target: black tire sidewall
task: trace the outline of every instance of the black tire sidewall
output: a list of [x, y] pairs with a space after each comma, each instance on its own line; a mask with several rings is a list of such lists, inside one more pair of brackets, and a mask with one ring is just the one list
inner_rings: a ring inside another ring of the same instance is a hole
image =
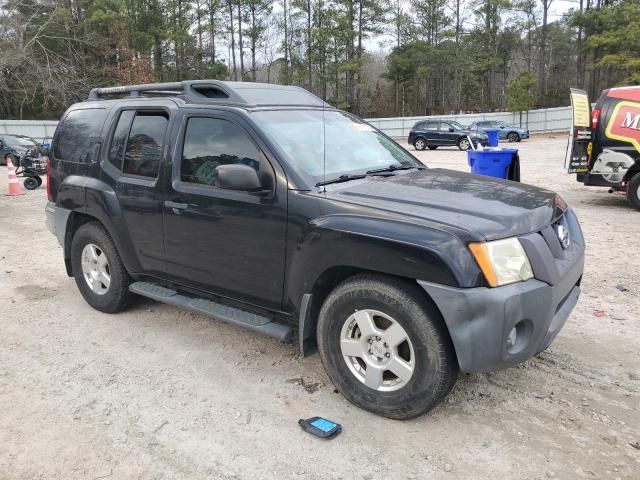
[[640, 171], [632, 177], [627, 186], [627, 199], [631, 206], [640, 211], [640, 197], [638, 196], [638, 192], [640, 188]]
[[[443, 375], [451, 374], [457, 378], [457, 365], [449, 372], [442, 372], [454, 364], [444, 364], [439, 343], [450, 340], [441, 338], [443, 334], [422, 304], [410, 301], [376, 288], [374, 283], [367, 287], [356, 287], [352, 289], [337, 289], [338, 296], [330, 295], [321, 311], [318, 328], [318, 342], [322, 359], [329, 376], [340, 392], [351, 402], [363, 408], [391, 418], [402, 419], [412, 418], [425, 412], [437, 404], [453, 385], [450, 378], [444, 379]], [[405, 329], [412, 343], [414, 358], [414, 372], [408, 383], [398, 390], [387, 392], [382, 392], [371, 389], [356, 378], [347, 365], [340, 350], [340, 337], [344, 323], [353, 312], [366, 308], [380, 311], [392, 317]]]
[[[71, 249], [71, 261], [75, 281], [83, 297], [89, 305], [97, 310], [107, 313], [114, 313], [121, 310], [126, 306], [131, 295], [128, 290], [129, 284], [128, 275], [111, 239], [105, 229], [98, 223], [92, 222], [81, 226], [73, 237]], [[85, 246], [90, 243], [94, 244], [100, 248], [107, 258], [111, 280], [108, 291], [103, 295], [98, 295], [91, 290], [83, 275], [81, 262], [82, 252]]]
[[[515, 143], [520, 141], [520, 135], [515, 132], [510, 132], [507, 136], [508, 141], [511, 143]], [[513, 137], [513, 141], [512, 139]]]
[[24, 181], [23, 183], [24, 187], [28, 190], [33, 190], [37, 189], [40, 185], [37, 180], [32, 177], [27, 177]]

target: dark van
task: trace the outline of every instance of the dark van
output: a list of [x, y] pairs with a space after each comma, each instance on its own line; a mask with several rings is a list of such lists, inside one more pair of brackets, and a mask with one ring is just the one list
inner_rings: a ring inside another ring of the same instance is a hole
[[[626, 192], [629, 203], [640, 211], [640, 86], [605, 89], [600, 96], [591, 112], [590, 136], [587, 140], [584, 165], [576, 170], [578, 181], [586, 185], [608, 187], [611, 192], [616, 191]], [[575, 143], [579, 139], [574, 139], [573, 145], [575, 150]]]

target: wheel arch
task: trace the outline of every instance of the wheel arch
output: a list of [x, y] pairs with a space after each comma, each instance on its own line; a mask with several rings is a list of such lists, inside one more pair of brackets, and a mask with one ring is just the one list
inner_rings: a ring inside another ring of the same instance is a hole
[[624, 179], [624, 181], [631, 181], [631, 180], [636, 174], [640, 174], [640, 158], [636, 158], [635, 162], [628, 170], [625, 174]]
[[437, 305], [426, 291], [419, 286], [416, 280], [411, 278], [343, 265], [336, 265], [322, 272], [311, 289], [310, 293], [304, 296], [300, 313], [299, 336], [299, 347], [303, 356], [309, 356], [317, 351], [317, 337], [316, 330], [320, 311], [326, 299], [334, 289], [347, 280], [362, 275], [370, 275], [378, 277], [382, 280], [391, 280], [404, 283], [408, 289], [412, 290], [419, 298], [427, 303], [440, 315], [442, 322], [451, 340], [451, 336], [442, 317], [442, 313]]
[[78, 211], [72, 211], [68, 217], [65, 229], [63, 249], [64, 251], [64, 261], [68, 277], [74, 277], [71, 259], [71, 249], [73, 238], [80, 227], [87, 223], [96, 222], [100, 224], [107, 232], [113, 241], [128, 272], [137, 272], [135, 259], [124, 253], [128, 250], [124, 248], [124, 244], [127, 240], [122, 238], [111, 222], [106, 222], [98, 216]]
[[521, 137], [520, 133], [514, 130], [511, 130], [507, 132], [506, 137], [508, 139], [510, 135], [514, 134], [518, 137], [518, 141]]

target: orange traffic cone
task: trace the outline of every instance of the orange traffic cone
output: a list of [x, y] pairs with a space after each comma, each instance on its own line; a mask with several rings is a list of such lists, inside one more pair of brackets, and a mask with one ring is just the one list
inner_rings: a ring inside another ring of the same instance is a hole
[[21, 195], [25, 194], [25, 193], [18, 181], [16, 174], [16, 169], [11, 160], [11, 158], [7, 158], [8, 184], [8, 191], [7, 196], [14, 196]]

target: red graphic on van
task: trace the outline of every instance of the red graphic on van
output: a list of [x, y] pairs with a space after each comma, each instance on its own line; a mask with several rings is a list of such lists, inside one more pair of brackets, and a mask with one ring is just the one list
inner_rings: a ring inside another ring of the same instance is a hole
[[636, 149], [640, 152], [640, 103], [632, 102], [620, 102], [616, 106], [606, 129], [606, 136], [615, 139], [633, 144]]

